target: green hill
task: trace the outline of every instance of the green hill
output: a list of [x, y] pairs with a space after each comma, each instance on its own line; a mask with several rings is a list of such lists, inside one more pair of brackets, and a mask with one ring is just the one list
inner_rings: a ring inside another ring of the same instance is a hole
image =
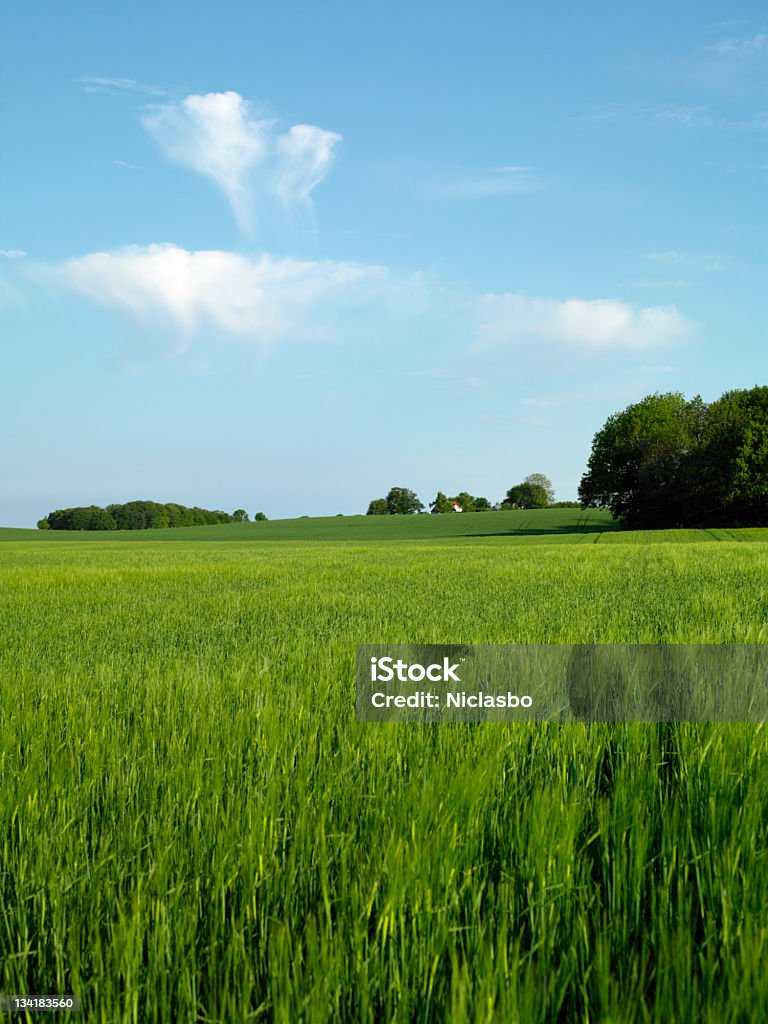
[[29, 541], [45, 543], [201, 542], [335, 542], [413, 542], [484, 540], [489, 542], [538, 543], [690, 543], [732, 540], [747, 541], [768, 540], [768, 528], [703, 530], [621, 531], [608, 512], [592, 509], [545, 509], [541, 510], [474, 513], [450, 515], [378, 516], [341, 516], [276, 520], [266, 522], [180, 528], [124, 531], [42, 531], [34, 529], [0, 528], [0, 541]]
[[594, 535], [618, 529], [609, 513], [598, 510], [562, 509], [406, 516], [342, 516], [272, 520], [267, 522], [167, 529], [120, 531], [42, 531], [34, 529], [0, 529], [0, 541], [32, 540], [48, 543], [64, 542], [165, 541], [194, 541], [207, 540], [223, 542], [238, 541], [399, 541], [473, 537], [535, 537], [552, 539], [569, 535]]

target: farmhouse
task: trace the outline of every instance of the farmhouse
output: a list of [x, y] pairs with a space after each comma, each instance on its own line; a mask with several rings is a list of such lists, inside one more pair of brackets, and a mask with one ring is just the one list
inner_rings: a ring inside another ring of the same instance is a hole
[[451, 499], [450, 504], [452, 507], [453, 511], [459, 513], [463, 512], [462, 506], [455, 500]]

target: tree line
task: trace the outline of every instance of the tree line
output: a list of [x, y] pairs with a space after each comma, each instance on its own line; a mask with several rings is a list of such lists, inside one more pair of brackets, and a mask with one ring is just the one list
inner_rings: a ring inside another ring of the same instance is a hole
[[[612, 415], [595, 434], [587, 466], [580, 483], [577, 502], [555, 502], [551, 482], [542, 474], [532, 474], [508, 490], [504, 499], [494, 504], [463, 491], [452, 498], [440, 490], [428, 507], [432, 513], [454, 512], [454, 502], [465, 511], [569, 507], [596, 507], [608, 509], [625, 528], [636, 529], [768, 526], [768, 385], [728, 391], [709, 404], [698, 395], [689, 400], [680, 392], [654, 393]], [[394, 487], [385, 497], [370, 502], [367, 515], [412, 514], [426, 510], [416, 494], [407, 488]]]
[[[579, 502], [555, 502], [551, 481], [543, 474], [535, 473], [509, 488], [503, 500], [494, 503], [463, 490], [451, 498], [441, 490], [429, 504], [431, 514], [454, 513], [457, 505], [463, 512], [570, 507], [598, 507], [608, 509], [625, 527], [633, 529], [768, 525], [768, 386], [758, 386], [751, 389], [726, 391], [719, 399], [707, 405], [698, 394], [689, 400], [681, 392], [655, 393], [611, 416], [594, 436], [586, 470], [578, 487]], [[128, 530], [250, 522], [247, 511], [239, 508], [232, 513], [143, 500], [99, 507], [94, 505], [56, 510], [37, 522], [40, 529], [69, 530]], [[371, 500], [366, 515], [409, 515], [427, 511], [416, 493], [406, 487], [392, 487], [385, 497]], [[264, 513], [257, 512], [253, 521], [266, 520]]]
[[[432, 514], [454, 513], [456, 504], [464, 512], [480, 512], [513, 509], [527, 509], [559, 507], [580, 507], [580, 502], [555, 502], [552, 484], [544, 474], [536, 473], [528, 476], [520, 483], [515, 485], [508, 490], [504, 499], [493, 504], [485, 497], [472, 496], [468, 491], [462, 491], [452, 497], [441, 491], [437, 492], [435, 499], [429, 503], [429, 509]], [[402, 487], [392, 487], [386, 497], [371, 500], [366, 515], [408, 515], [425, 511], [425, 507], [413, 490]]]
[[730, 390], [708, 405], [697, 395], [689, 401], [681, 392], [655, 393], [609, 417], [604, 426], [595, 434], [587, 468], [578, 490], [583, 506], [606, 507], [629, 529], [768, 525], [768, 387], [758, 386], [751, 389]]
[[[229, 513], [219, 510], [209, 510], [198, 507], [189, 507], [176, 503], [163, 503], [136, 500], [121, 504], [112, 504], [102, 507], [94, 505], [55, 510], [37, 522], [38, 529], [102, 531], [173, 528], [243, 522], [249, 522], [249, 514], [242, 508]], [[267, 518], [262, 511], [254, 514], [254, 521], [263, 521]]]

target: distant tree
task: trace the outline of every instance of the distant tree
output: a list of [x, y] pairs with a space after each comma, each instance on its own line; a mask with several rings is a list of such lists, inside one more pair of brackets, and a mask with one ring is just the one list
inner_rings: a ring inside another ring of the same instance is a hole
[[370, 501], [366, 515], [385, 515], [389, 514], [388, 504], [386, 498], [380, 498]]
[[449, 499], [442, 491], [438, 491], [436, 497], [433, 502], [430, 503], [430, 510], [432, 514], [444, 514], [453, 512], [453, 508]]
[[457, 502], [464, 512], [471, 512], [476, 510], [475, 498], [465, 491], [459, 493], [453, 500]]
[[537, 473], [527, 475], [523, 482], [536, 487], [541, 487], [545, 492], [547, 501], [547, 505], [551, 505], [554, 501], [554, 490], [551, 481], [543, 474]]
[[386, 497], [387, 509], [389, 514], [409, 515], [417, 512], [424, 508], [414, 491], [406, 488], [398, 487], [392, 487]]
[[547, 493], [543, 485], [527, 482], [521, 482], [508, 490], [506, 497], [505, 505], [521, 509], [527, 509], [546, 508], [548, 503]]
[[50, 530], [50, 524], [47, 518], [42, 518], [37, 523], [37, 528], [41, 530]]
[[481, 512], [492, 510], [492, 505], [488, 498], [482, 497], [474, 497], [474, 511]]
[[260, 522], [267, 521], [267, 516], [262, 512], [260, 511], [255, 513], [253, 518], [255, 522]]
[[231, 518], [233, 522], [240, 523], [245, 522], [249, 522], [249, 517], [247, 511], [243, 509], [237, 509], [232, 513]]
[[191, 508], [173, 503], [163, 504], [151, 501], [132, 501], [122, 504], [112, 504], [103, 509], [97, 506], [79, 507], [51, 512], [45, 519], [50, 529], [83, 530], [125, 530], [174, 527], [223, 523], [233, 521], [228, 512]]
[[558, 508], [582, 508], [582, 503], [578, 501], [558, 501], [550, 504], [549, 507], [557, 509]]

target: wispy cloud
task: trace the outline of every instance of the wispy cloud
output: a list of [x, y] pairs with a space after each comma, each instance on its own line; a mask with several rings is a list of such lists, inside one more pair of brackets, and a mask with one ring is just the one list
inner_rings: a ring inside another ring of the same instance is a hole
[[478, 340], [480, 344], [522, 344], [538, 339], [562, 344], [587, 351], [602, 352], [628, 352], [663, 347], [679, 340], [688, 333], [690, 327], [675, 307], [635, 307], [623, 302], [604, 299], [587, 300], [578, 298], [563, 300], [531, 298], [519, 293], [485, 295], [481, 301]]
[[466, 199], [520, 195], [540, 191], [544, 188], [544, 184], [535, 174], [531, 167], [510, 165], [456, 173], [448, 173], [434, 177], [428, 182], [427, 191], [436, 198], [459, 199]]
[[472, 392], [480, 392], [488, 390], [488, 383], [485, 379], [455, 371], [441, 369], [408, 371], [406, 376], [431, 380], [443, 390], [448, 390], [454, 393], [458, 390]]
[[312, 316], [328, 298], [340, 303], [378, 285], [386, 276], [385, 268], [330, 261], [302, 261], [265, 255], [255, 258], [224, 251], [189, 251], [171, 244], [157, 244], [144, 247], [132, 246], [113, 252], [100, 252], [69, 260], [47, 272], [57, 281], [101, 305], [125, 310], [144, 320], [159, 315], [169, 319], [187, 340], [198, 329], [209, 326], [232, 335], [251, 338], [266, 346], [285, 337], [323, 337], [322, 320]]
[[559, 400], [547, 398], [529, 397], [521, 399], [521, 404], [527, 407], [538, 408], [549, 408], [563, 404], [563, 400]]
[[306, 205], [310, 203], [312, 191], [323, 181], [334, 159], [334, 148], [341, 139], [339, 134], [310, 125], [293, 125], [288, 132], [277, 137], [276, 146], [278, 157], [275, 180], [275, 189], [285, 204], [290, 206], [297, 202]]
[[706, 50], [724, 57], [751, 57], [761, 53], [768, 48], [768, 32], [761, 32], [745, 37], [730, 37], [722, 39], [708, 46]]
[[768, 130], [768, 110], [759, 110], [741, 117], [723, 115], [703, 105], [694, 106], [681, 104], [673, 104], [654, 106], [643, 106], [619, 104], [611, 104], [590, 115], [576, 119], [582, 121], [614, 123], [629, 122], [639, 123], [649, 126], [692, 129], [710, 129], [748, 133], [753, 132], [763, 132]]
[[27, 255], [26, 251], [21, 249], [0, 249], [0, 258], [15, 260], [23, 258]]
[[261, 194], [277, 198], [289, 210], [311, 208], [311, 194], [326, 175], [333, 161], [335, 147], [342, 138], [339, 134], [311, 125], [294, 125], [285, 134], [278, 134], [274, 120], [257, 117], [252, 105], [236, 92], [189, 95], [182, 102], [154, 106], [143, 115], [142, 123], [170, 161], [189, 168], [213, 180], [227, 197], [239, 227], [246, 234], [253, 232], [255, 198]]
[[732, 262], [731, 258], [720, 254], [696, 252], [687, 252], [672, 249], [647, 253], [645, 258], [650, 262], [675, 266], [684, 266], [698, 268], [710, 272], [721, 272], [727, 270]]
[[127, 94], [135, 94], [149, 96], [160, 96], [165, 95], [165, 89], [127, 78], [113, 78], [93, 76], [84, 76], [77, 80], [83, 87], [85, 92], [92, 93], [107, 93], [112, 95]]
[[671, 280], [641, 280], [622, 282], [620, 287], [644, 289], [680, 289], [689, 287], [691, 283], [688, 279], [679, 278]]

